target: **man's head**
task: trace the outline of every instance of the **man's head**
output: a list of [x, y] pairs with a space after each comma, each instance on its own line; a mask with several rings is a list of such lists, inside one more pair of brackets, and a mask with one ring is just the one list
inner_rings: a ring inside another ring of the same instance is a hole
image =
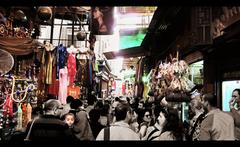
[[157, 105], [154, 109], [154, 115], [156, 120], [156, 124], [160, 126], [160, 125], [163, 126], [165, 122], [167, 114], [167, 110], [162, 106], [161, 105]]
[[237, 103], [237, 107], [239, 108], [240, 106], [240, 89], [234, 89], [232, 93], [232, 97], [234, 98], [236, 103]]
[[71, 102], [70, 107], [73, 109], [79, 109], [83, 104], [83, 102], [82, 101], [78, 99], [75, 99]]
[[138, 104], [138, 108], [140, 109], [144, 109], [144, 102], [142, 101], [141, 100]]
[[203, 102], [204, 110], [206, 111], [207, 109], [207, 112], [210, 111], [214, 106], [216, 109], [217, 105], [217, 99], [216, 95], [210, 93], [208, 94], [203, 95]]
[[195, 114], [196, 110], [201, 110], [203, 107], [203, 103], [202, 103], [200, 98], [195, 98], [190, 101], [190, 105], [192, 112], [194, 112]]
[[45, 114], [56, 115], [54, 116], [59, 116], [60, 114], [59, 107], [60, 109], [61, 104], [58, 100], [52, 99], [48, 100], [44, 103], [44, 108]]
[[68, 97], [67, 95], [66, 101], [69, 105], [74, 99], [73, 97], [69, 95]]
[[125, 120], [128, 124], [131, 120], [132, 116], [132, 112], [131, 108], [128, 103], [124, 102], [119, 102], [116, 107], [115, 110], [116, 121], [120, 121]]

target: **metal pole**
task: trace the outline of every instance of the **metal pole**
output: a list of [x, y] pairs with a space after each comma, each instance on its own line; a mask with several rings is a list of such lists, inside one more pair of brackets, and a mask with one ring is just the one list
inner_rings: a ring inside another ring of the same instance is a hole
[[53, 37], [54, 25], [55, 11], [55, 7], [53, 7], [53, 15], [51, 23], [51, 32], [50, 36], [51, 34], [50, 38], [50, 42], [52, 45], [53, 41]]
[[72, 24], [72, 37], [71, 44], [74, 45], [74, 19], [73, 17]]
[[63, 19], [62, 17], [61, 23], [59, 36], [58, 45], [59, 47], [61, 37], [62, 29]]

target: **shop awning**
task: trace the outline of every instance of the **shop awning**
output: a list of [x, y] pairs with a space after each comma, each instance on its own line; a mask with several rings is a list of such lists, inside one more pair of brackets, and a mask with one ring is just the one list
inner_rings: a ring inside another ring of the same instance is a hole
[[29, 38], [17, 38], [11, 37], [13, 38], [1, 38], [0, 41], [0, 49], [6, 50], [7, 51], [13, 55], [27, 55], [34, 52], [34, 50], [36, 50], [40, 45], [41, 44], [37, 41], [33, 39]]
[[107, 52], [103, 53], [107, 59], [114, 59], [118, 57], [122, 57], [126, 58], [135, 57], [145, 56], [148, 55], [148, 51], [141, 46], [137, 46], [139, 47], [134, 47], [126, 49], [118, 50], [120, 51], [115, 51]]

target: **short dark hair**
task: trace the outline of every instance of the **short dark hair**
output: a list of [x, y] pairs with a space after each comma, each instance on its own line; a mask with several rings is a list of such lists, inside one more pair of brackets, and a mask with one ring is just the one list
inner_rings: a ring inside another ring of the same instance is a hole
[[98, 109], [92, 109], [91, 111], [90, 109], [89, 115], [90, 121], [95, 122], [97, 122], [99, 120], [100, 116], [100, 110]]
[[115, 110], [116, 121], [124, 120], [126, 118], [127, 112], [131, 110], [130, 105], [128, 103], [124, 102], [119, 102], [116, 107]]
[[72, 113], [68, 113], [64, 115], [65, 120], [67, 116], [72, 116], [75, 120], [75, 115]]
[[203, 100], [209, 102], [209, 104], [213, 107], [217, 107], [217, 96], [211, 93], [207, 93], [209, 94], [205, 94], [203, 97]]
[[237, 88], [233, 90], [233, 92], [237, 91], [240, 96], [240, 89]]
[[167, 113], [163, 106], [159, 105], [156, 105], [154, 109], [154, 114], [156, 119], [159, 115], [161, 111], [162, 112], [165, 114], [167, 114]]
[[69, 95], [68, 97], [67, 95], [66, 101], [68, 104], [72, 102], [74, 99], [73, 97]]
[[73, 109], [77, 109], [84, 104], [83, 103], [82, 101], [78, 99], [75, 99], [71, 102], [70, 107]]
[[97, 99], [94, 95], [90, 95], [87, 100], [88, 105], [93, 105], [97, 100]]

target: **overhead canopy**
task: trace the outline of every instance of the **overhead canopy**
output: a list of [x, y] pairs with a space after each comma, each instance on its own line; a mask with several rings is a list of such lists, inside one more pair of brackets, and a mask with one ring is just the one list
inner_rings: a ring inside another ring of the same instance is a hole
[[139, 47], [134, 47], [126, 49], [124, 49], [117, 51], [105, 52], [104, 54], [107, 59], [113, 59], [118, 57], [122, 57], [126, 58], [135, 57], [144, 56], [148, 55], [148, 51], [141, 46], [137, 46]]
[[6, 51], [7, 51], [13, 55], [27, 55], [34, 52], [34, 50], [38, 48], [40, 44], [40, 43], [33, 39], [29, 38], [16, 38], [12, 37], [10, 38], [1, 38], [0, 41], [0, 49], [2, 49]]
[[185, 28], [188, 24], [188, 15], [190, 15], [190, 8], [186, 7], [182, 7], [175, 6], [171, 7], [158, 7], [154, 14], [150, 24], [149, 23], [148, 31], [141, 45], [145, 48], [149, 49], [150, 55], [152, 59], [157, 61], [166, 57], [168, 53], [168, 51], [176, 45], [177, 36], [178, 36], [182, 35]]

